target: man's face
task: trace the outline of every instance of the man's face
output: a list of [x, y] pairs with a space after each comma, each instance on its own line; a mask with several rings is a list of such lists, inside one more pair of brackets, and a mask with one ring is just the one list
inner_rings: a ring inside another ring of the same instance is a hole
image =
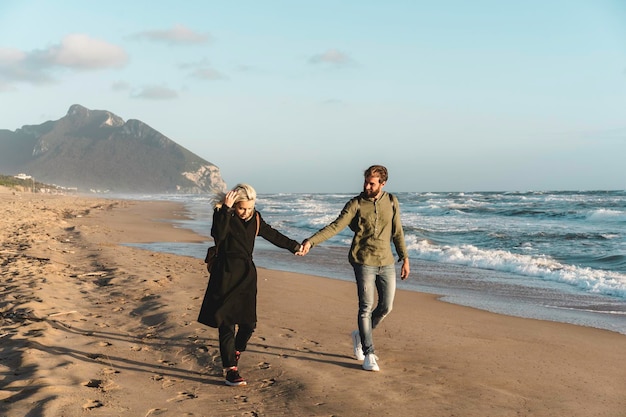
[[364, 192], [367, 198], [377, 198], [380, 194], [386, 182], [380, 182], [380, 178], [377, 176], [370, 176], [365, 178], [364, 185]]
[[250, 200], [248, 201], [240, 201], [234, 205], [236, 215], [242, 219], [246, 220], [252, 216], [255, 204], [255, 200]]

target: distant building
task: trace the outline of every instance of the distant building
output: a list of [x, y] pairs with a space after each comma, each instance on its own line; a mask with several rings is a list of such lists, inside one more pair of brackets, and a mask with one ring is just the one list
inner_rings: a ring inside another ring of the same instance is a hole
[[14, 178], [16, 178], [22, 180], [28, 180], [32, 179], [32, 176], [28, 175], [24, 173], [20, 173], [20, 174], [14, 176]]

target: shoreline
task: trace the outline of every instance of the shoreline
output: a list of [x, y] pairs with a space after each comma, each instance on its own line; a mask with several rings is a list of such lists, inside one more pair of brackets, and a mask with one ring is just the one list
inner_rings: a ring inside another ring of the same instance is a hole
[[[610, 304], [608, 298], [582, 293], [564, 300], [556, 288], [548, 288], [518, 287], [501, 279], [506, 274], [496, 271], [489, 271], [456, 265], [451, 265], [413, 259], [411, 277], [406, 281], [398, 281], [398, 289], [437, 295], [442, 302], [475, 308], [486, 311], [513, 317], [536, 319], [602, 329], [626, 335], [626, 313], [623, 302], [617, 300]], [[346, 248], [320, 246], [306, 256], [294, 260], [291, 255], [272, 248], [268, 250], [268, 244], [260, 238], [255, 248], [255, 264], [266, 269], [289, 272], [339, 280], [353, 283], [353, 272], [347, 261]], [[200, 244], [179, 242], [175, 243], [168, 242], [129, 244], [131, 246], [158, 252], [182, 255], [203, 259], [209, 240]], [[620, 308], [614, 312], [606, 313], [614, 308]], [[189, 224], [188, 220], [182, 224]]]
[[121, 244], [125, 242], [145, 243], [158, 241], [205, 242], [206, 238], [160, 219], [185, 219], [184, 205], [172, 202], [132, 201], [82, 197], [20, 196], [0, 193], [5, 215], [3, 222], [2, 327], [0, 409], [5, 415], [82, 416], [87, 410], [91, 416], [327, 415], [348, 416], [366, 415], [483, 416], [624, 416], [625, 404], [623, 361], [626, 336], [613, 332], [573, 325], [507, 316], [439, 301], [435, 295], [398, 289], [394, 310], [374, 334], [381, 373], [364, 372], [352, 357], [349, 333], [356, 323], [356, 293], [352, 283], [330, 278], [259, 268], [258, 328], [241, 360], [241, 371], [249, 386], [236, 388], [223, 386], [216, 331], [195, 322], [208, 277], [202, 261], [193, 257], [149, 251]]
[[[398, 282], [398, 288], [441, 295], [442, 301], [481, 309], [499, 314], [567, 323], [608, 330], [626, 335], [626, 305], [623, 298], [577, 290], [567, 283], [537, 280], [510, 272], [412, 258], [413, 272], [407, 281]], [[258, 238], [255, 247], [255, 264], [271, 269], [353, 281], [353, 271], [346, 261], [348, 246], [322, 246], [295, 261], [263, 240]], [[184, 203], [190, 214], [191, 218], [179, 223], [179, 227], [186, 227], [204, 236], [209, 236], [210, 223], [199, 220], [208, 218], [211, 214], [206, 204], [199, 204], [200, 200], [173, 199]], [[147, 249], [170, 253], [195, 256], [203, 259], [206, 249], [203, 245], [163, 243], [142, 246]], [[304, 238], [298, 233], [294, 237]]]

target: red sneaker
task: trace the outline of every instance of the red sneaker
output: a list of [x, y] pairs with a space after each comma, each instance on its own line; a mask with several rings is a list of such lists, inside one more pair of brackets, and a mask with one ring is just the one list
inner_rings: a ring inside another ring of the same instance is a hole
[[229, 369], [228, 370], [226, 376], [225, 383], [226, 385], [231, 386], [238, 386], [247, 385], [247, 383], [243, 377], [239, 374], [237, 367], [233, 367]]

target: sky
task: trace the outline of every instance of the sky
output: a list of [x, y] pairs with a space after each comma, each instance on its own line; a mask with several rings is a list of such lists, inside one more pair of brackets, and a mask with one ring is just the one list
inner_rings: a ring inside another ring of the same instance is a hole
[[390, 170], [386, 190], [398, 192], [461, 191], [626, 190], [626, 0], [430, 1], [413, 0], [217, 1], [56, 1], [4, 0], [0, 2], [0, 129], [12, 130], [63, 118], [72, 104], [111, 112], [125, 120], [138, 119], [218, 167], [229, 188], [240, 182], [252, 184], [259, 193], [340, 193], [361, 191], [365, 168], [380, 163]]

